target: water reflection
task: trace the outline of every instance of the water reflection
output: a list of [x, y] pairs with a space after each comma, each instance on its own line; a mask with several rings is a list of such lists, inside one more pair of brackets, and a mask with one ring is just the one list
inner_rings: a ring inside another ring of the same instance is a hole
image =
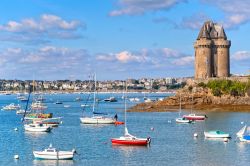
[[33, 165], [38, 166], [60, 166], [58, 165], [63, 166], [72, 166], [74, 165], [74, 161], [72, 160], [33, 160]]
[[134, 155], [134, 153], [142, 150], [148, 150], [149, 147], [147, 146], [128, 146], [116, 145], [112, 145], [112, 147], [115, 151], [116, 150], [122, 154], [124, 158], [125, 157], [128, 158]]

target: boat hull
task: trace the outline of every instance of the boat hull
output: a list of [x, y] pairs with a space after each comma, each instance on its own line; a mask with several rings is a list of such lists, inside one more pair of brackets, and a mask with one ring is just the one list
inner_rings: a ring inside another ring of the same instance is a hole
[[205, 137], [208, 138], [230, 138], [230, 134], [213, 134], [212, 132], [212, 134], [208, 132], [204, 132]]
[[36, 127], [32, 127], [28, 125], [24, 125], [24, 127], [25, 131], [34, 132], [49, 132], [53, 129], [52, 128], [48, 126]]
[[74, 153], [72, 152], [61, 151], [57, 152], [46, 152], [34, 151], [33, 154], [36, 159], [43, 160], [72, 160], [74, 156]]
[[205, 120], [205, 116], [194, 116], [184, 115], [183, 117], [188, 120]]
[[176, 123], [191, 123], [192, 121], [187, 119], [179, 118], [177, 118], [176, 121]]
[[125, 140], [115, 139], [111, 139], [112, 145], [118, 145], [133, 146], [147, 146], [149, 143], [147, 139], [137, 140]]
[[102, 117], [83, 117], [85, 118], [80, 118], [81, 123], [86, 124], [115, 124], [116, 120], [112, 118]]

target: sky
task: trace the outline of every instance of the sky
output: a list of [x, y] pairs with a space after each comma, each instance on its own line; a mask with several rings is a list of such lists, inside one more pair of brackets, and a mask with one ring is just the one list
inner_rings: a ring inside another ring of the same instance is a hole
[[73, 80], [77, 79], [86, 80], [91, 73], [97, 73], [97, 80], [115, 80], [131, 78], [146, 78], [185, 77], [194, 76], [194, 50], [193, 45], [204, 22], [208, 20], [222, 24], [232, 45], [230, 49], [230, 58], [231, 74], [248, 74], [250, 67], [250, 47], [249, 43], [250, 35], [250, 1], [244, 0], [21, 0], [1, 0], [0, 11], [0, 79], [18, 79], [23, 80], [30, 79], [49, 80], [68, 79]]

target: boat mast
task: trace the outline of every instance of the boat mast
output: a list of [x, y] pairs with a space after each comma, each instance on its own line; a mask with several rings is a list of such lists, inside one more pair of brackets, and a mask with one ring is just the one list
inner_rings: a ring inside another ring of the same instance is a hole
[[93, 114], [95, 110], [96, 96], [96, 73], [94, 73], [94, 95], [93, 108], [92, 112], [93, 110]]
[[181, 110], [181, 92], [180, 95], [180, 99], [179, 112], [179, 116], [180, 118]]
[[126, 106], [127, 92], [127, 84], [125, 81], [125, 89], [124, 102], [124, 107], [125, 111], [124, 109], [125, 113], [125, 134], [127, 129], [127, 124], [126, 111], [127, 107]]
[[191, 110], [191, 115], [193, 112], [193, 88], [192, 90], [192, 97]]

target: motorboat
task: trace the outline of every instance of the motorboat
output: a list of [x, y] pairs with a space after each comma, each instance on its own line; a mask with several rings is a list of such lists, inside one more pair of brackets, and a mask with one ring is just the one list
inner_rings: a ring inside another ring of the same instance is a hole
[[150, 137], [146, 138], [138, 138], [128, 133], [127, 127], [125, 127], [125, 132], [124, 136], [118, 137], [120, 138], [113, 138], [111, 139], [112, 145], [120, 145], [135, 146], [147, 146], [151, 141]]
[[41, 123], [29, 123], [31, 124], [26, 124], [25, 123], [24, 128], [26, 131], [35, 132], [50, 132], [52, 129], [52, 127], [44, 125]]
[[47, 106], [43, 103], [41, 102], [43, 101], [36, 101], [31, 104], [31, 109], [36, 110], [43, 110], [47, 109]]
[[39, 95], [36, 99], [36, 101], [41, 101], [42, 102], [46, 100], [43, 96], [44, 95]]
[[247, 127], [246, 125], [236, 134], [239, 139], [241, 142], [245, 142], [250, 143], [250, 127]]
[[56, 101], [55, 104], [64, 104], [60, 101]]
[[71, 106], [69, 105], [64, 105], [64, 108], [69, 108]]
[[230, 138], [230, 134], [224, 132], [219, 130], [214, 130], [210, 131], [204, 132], [205, 137], [208, 138]]
[[81, 101], [84, 100], [80, 97], [76, 97], [75, 101]]
[[24, 95], [19, 95], [18, 94], [17, 99], [23, 102], [26, 102], [28, 100], [26, 96]]
[[189, 115], [184, 115], [183, 117], [189, 120], [194, 120], [192, 121], [197, 120], [204, 120], [208, 117], [205, 115], [201, 115], [191, 114], [187, 114]]
[[33, 156], [34, 154], [35, 159], [54, 160], [72, 160], [74, 156], [75, 152], [74, 148], [72, 151], [60, 151], [55, 148], [53, 148], [51, 144], [50, 144], [49, 148], [45, 149], [42, 151], [33, 151]]
[[117, 102], [117, 99], [115, 97], [111, 97], [103, 100], [106, 102]]
[[85, 104], [81, 104], [81, 107], [89, 107], [90, 105]]
[[9, 111], [11, 111], [16, 110], [21, 108], [21, 106], [19, 104], [15, 105], [16, 104], [12, 103], [8, 105], [7, 105], [2, 108], [2, 110]]
[[138, 98], [130, 98], [129, 101], [132, 102], [139, 102], [141, 100]]
[[183, 118], [176, 118], [176, 123], [192, 123], [193, 121], [192, 120], [188, 120], [188, 119], [181, 117]]
[[[23, 109], [18, 109], [20, 110], [16, 110], [16, 114], [24, 114], [25, 112], [25, 110]], [[30, 113], [32, 111], [26, 111], [26, 113]]]
[[147, 98], [143, 101], [146, 103], [149, 103], [153, 101], [149, 98]]
[[93, 116], [91, 117], [84, 117], [80, 118], [81, 123], [88, 124], [115, 124], [116, 120], [115, 118], [103, 116]]

